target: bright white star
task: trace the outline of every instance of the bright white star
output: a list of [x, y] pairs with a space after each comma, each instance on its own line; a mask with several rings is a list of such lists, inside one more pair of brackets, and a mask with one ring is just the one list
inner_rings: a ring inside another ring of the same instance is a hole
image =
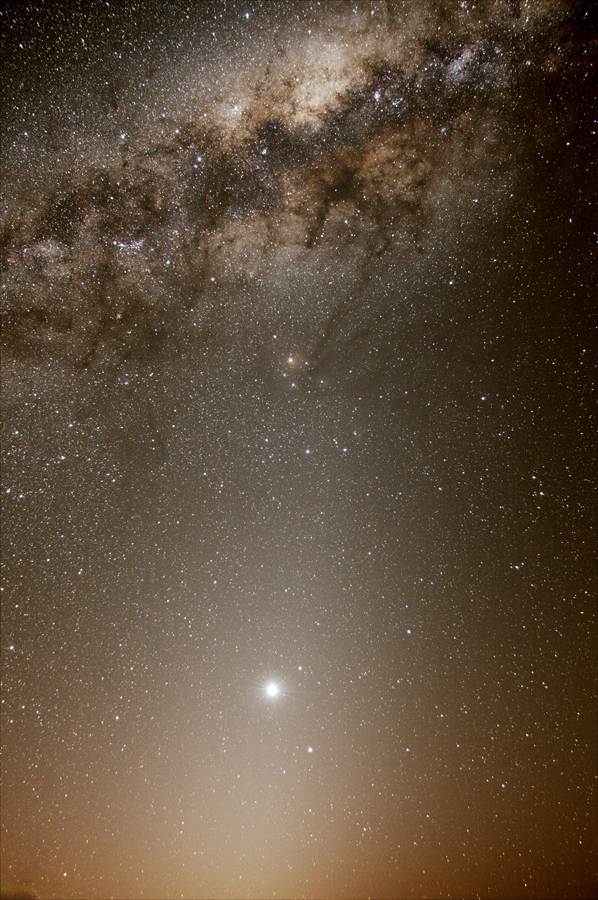
[[266, 688], [266, 692], [269, 697], [274, 697], [278, 694], [279, 690], [278, 686], [274, 683], [270, 683]]

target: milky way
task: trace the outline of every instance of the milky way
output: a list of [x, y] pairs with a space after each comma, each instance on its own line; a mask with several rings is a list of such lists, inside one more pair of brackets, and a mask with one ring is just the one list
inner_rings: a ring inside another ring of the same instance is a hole
[[2, 895], [41, 897], [590, 897], [595, 895], [595, 568], [590, 480], [594, 458], [591, 327], [595, 302], [594, 192], [596, 19], [592, 4], [552, 0], [465, 2], [15, 3], [2, 10], [3, 128], [2, 234], [3, 620], [3, 790]]
[[[384, 12], [384, 41], [379, 40], [381, 24], [359, 49], [363, 26], [346, 35], [346, 9], [335, 24], [340, 31], [336, 80], [315, 99], [309, 96], [318, 80], [321, 48], [312, 49], [305, 65], [266, 62], [208, 118], [168, 123], [163, 142], [142, 133], [135, 147], [124, 146], [119, 162], [92, 165], [76, 178], [66, 175], [44, 187], [33, 205], [12, 206], [3, 226], [5, 264], [7, 269], [6, 338], [11, 347], [84, 365], [158, 352], [183, 319], [209, 316], [209, 279], [222, 276], [223, 257], [235, 276], [247, 270], [247, 257], [270, 253], [281, 267], [309, 265], [308, 250], [357, 261], [353, 302], [359, 303], [359, 289], [374, 260], [402, 242], [417, 241], [439, 202], [449, 203], [447, 181], [480, 178], [499, 167], [512, 179], [517, 159], [529, 150], [530, 136], [515, 126], [523, 103], [547, 75], [556, 81], [577, 51], [570, 19], [558, 6], [547, 16], [523, 17], [489, 5], [482, 17], [468, 8], [426, 10], [412, 22], [389, 5]], [[404, 22], [420, 28], [407, 52], [402, 41]]]

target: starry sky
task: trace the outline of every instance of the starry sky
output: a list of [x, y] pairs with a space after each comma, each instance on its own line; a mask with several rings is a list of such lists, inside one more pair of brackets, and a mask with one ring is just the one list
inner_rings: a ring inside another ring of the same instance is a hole
[[5, 3], [2, 12], [2, 635], [2, 896], [40, 898], [583, 898], [596, 897], [594, 423], [595, 187], [597, 19], [592, 3], [557, 0], [398, 0], [358, 2], [42, 2]]

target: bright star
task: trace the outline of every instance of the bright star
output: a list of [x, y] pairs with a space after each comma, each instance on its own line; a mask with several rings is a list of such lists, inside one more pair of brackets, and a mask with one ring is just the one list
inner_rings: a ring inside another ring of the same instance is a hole
[[269, 697], [274, 697], [278, 694], [279, 690], [278, 686], [274, 683], [270, 683], [266, 688], [266, 692]]

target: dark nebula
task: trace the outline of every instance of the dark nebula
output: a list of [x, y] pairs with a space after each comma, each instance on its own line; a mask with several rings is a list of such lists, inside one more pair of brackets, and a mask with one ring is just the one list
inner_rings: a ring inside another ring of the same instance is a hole
[[595, 893], [595, 523], [590, 488], [594, 462], [593, 385], [595, 298], [596, 15], [592, 4], [557, 0], [454, 2], [107, 3], [7, 3], [1, 12], [3, 174], [1, 199], [3, 503], [3, 897], [594, 897]]

